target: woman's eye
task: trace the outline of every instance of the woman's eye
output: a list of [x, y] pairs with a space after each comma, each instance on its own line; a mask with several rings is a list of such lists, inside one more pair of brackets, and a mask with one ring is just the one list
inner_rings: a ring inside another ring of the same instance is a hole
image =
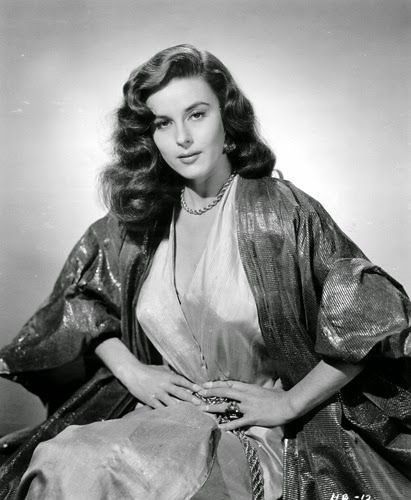
[[164, 121], [159, 121], [154, 124], [156, 129], [163, 129], [167, 127], [171, 122], [168, 120], [162, 120]]
[[193, 113], [190, 116], [190, 118], [194, 120], [198, 120], [202, 118], [203, 116], [204, 118], [205, 113], [203, 112], [198, 111]]

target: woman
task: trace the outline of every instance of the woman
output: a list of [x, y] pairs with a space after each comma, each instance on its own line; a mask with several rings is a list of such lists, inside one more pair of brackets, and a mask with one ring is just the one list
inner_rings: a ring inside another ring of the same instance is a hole
[[[185, 44], [163, 50], [133, 72], [124, 87], [124, 102], [119, 111], [115, 140], [117, 161], [103, 173], [103, 186], [111, 210], [108, 216], [93, 224], [73, 250], [48, 301], [28, 323], [14, 343], [0, 351], [4, 375], [18, 380], [57, 410], [3, 466], [2, 498], [211, 498], [321, 499], [340, 498], [407, 498], [411, 488], [411, 464], [409, 371], [409, 300], [400, 285], [366, 259], [317, 202], [287, 182], [270, 178], [275, 158], [256, 132], [253, 110], [222, 63], [212, 55]], [[69, 399], [56, 383], [56, 372], [70, 375], [67, 392], [84, 383]], [[30, 459], [36, 449], [18, 490], [16, 486]], [[94, 354], [104, 365], [99, 369]]]

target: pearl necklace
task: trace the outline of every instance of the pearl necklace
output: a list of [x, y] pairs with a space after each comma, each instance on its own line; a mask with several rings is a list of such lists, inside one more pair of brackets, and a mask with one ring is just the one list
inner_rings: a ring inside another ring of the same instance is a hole
[[217, 194], [215, 198], [206, 206], [200, 209], [191, 209], [187, 204], [184, 197], [184, 192], [185, 188], [182, 188], [180, 195], [181, 206], [184, 210], [190, 214], [195, 215], [201, 215], [203, 214], [217, 205], [232, 182], [237, 172], [232, 172]]

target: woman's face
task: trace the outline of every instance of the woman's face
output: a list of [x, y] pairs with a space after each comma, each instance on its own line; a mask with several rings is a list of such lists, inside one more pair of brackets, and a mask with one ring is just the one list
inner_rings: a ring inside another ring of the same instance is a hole
[[188, 181], [204, 181], [216, 175], [225, 177], [230, 173], [231, 169], [227, 156], [223, 152], [225, 136], [218, 99], [207, 82], [200, 76], [190, 78], [176, 78], [170, 81], [168, 85], [150, 96], [146, 103], [155, 116], [153, 139], [163, 158], [172, 169]]

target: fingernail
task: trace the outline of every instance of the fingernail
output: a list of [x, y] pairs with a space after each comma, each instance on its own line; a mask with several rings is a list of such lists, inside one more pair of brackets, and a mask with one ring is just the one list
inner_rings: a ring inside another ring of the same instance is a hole
[[211, 388], [212, 386], [212, 382], [207, 382], [203, 384], [203, 387], [206, 388]]
[[193, 391], [195, 392], [199, 392], [202, 388], [202, 387], [196, 384], [194, 384], [193, 387]]
[[198, 395], [199, 394], [203, 396], [206, 396], [207, 395], [207, 391], [203, 389], [202, 389], [198, 391]]

